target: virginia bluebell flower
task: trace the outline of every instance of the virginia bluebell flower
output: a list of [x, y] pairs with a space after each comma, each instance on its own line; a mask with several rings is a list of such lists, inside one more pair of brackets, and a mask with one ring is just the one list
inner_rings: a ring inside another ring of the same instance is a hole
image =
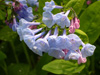
[[82, 55], [82, 57], [92, 56], [96, 47], [95, 46], [88, 43], [89, 44], [85, 44], [82, 49], [81, 51]]
[[61, 13], [56, 14], [55, 17], [55, 18], [57, 25], [61, 26], [61, 28], [64, 28], [65, 26], [68, 27], [70, 26], [70, 21], [67, 16], [68, 16], [68, 15], [70, 11], [69, 9], [65, 14]]
[[58, 36], [56, 40], [57, 46], [58, 48], [63, 49], [69, 49], [71, 47], [71, 43], [69, 39], [66, 35], [66, 29], [64, 29], [63, 34], [62, 36]]
[[[32, 50], [39, 55], [42, 56], [43, 51], [44, 52], [48, 52], [49, 48], [49, 44], [47, 40], [47, 39], [49, 36], [51, 32], [51, 29], [44, 38], [41, 38], [37, 40], [36, 41], [34, 45]], [[37, 49], [39, 53], [35, 52], [36, 50], [34, 49]]]
[[[21, 18], [27, 19], [26, 20], [28, 21], [32, 21], [34, 18], [34, 16], [32, 12], [32, 8], [30, 7], [24, 7], [24, 5], [20, 11], [16, 11], [17, 14], [19, 19]], [[20, 18], [19, 18], [19, 17], [20, 17]]]
[[69, 34], [68, 37], [71, 43], [71, 48], [70, 46], [69, 50], [78, 50], [80, 45], [82, 45], [82, 40], [75, 34]]
[[[35, 43], [35, 40], [45, 34], [45, 32], [41, 32], [43, 33], [40, 33], [34, 36], [30, 35], [24, 35], [23, 37], [24, 41], [28, 47], [32, 50], [33, 50], [34, 53], [34, 50], [32, 49]], [[37, 51], [37, 50], [36, 49], [36, 51]]]
[[17, 32], [20, 37], [21, 42], [23, 40], [23, 36], [22, 33], [23, 29], [28, 28], [30, 26], [35, 25], [39, 25], [41, 23], [33, 22], [29, 22], [24, 19], [21, 19], [19, 22], [19, 26], [17, 28]]
[[54, 15], [50, 12], [43, 12], [43, 17], [42, 22], [43, 20], [44, 24], [46, 24], [48, 28], [50, 28], [55, 24]]
[[80, 56], [81, 55], [77, 52], [72, 50], [69, 50], [67, 54], [65, 55], [64, 59], [67, 60], [73, 59], [74, 60], [78, 60]]
[[45, 5], [43, 9], [44, 10], [48, 12], [54, 10], [52, 9], [56, 8], [60, 9], [64, 7], [56, 5], [55, 4], [53, 0], [50, 1], [52, 2], [45, 2]]
[[48, 53], [49, 55], [54, 57], [57, 58], [62, 58], [66, 55], [65, 54], [61, 49], [57, 47], [56, 38], [57, 40], [58, 32], [57, 27], [56, 27], [53, 35], [49, 36], [48, 38], [48, 42], [50, 47]]

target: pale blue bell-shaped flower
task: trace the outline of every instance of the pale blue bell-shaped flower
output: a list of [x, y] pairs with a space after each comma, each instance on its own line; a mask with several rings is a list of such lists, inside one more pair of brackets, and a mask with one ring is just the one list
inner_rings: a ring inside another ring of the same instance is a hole
[[65, 54], [61, 49], [57, 48], [50, 48], [48, 53], [49, 55], [54, 57], [58, 59], [60, 59], [64, 57], [65, 55]]
[[[32, 49], [35, 52], [36, 51], [36, 53], [39, 55], [42, 56], [42, 54], [43, 52], [48, 52], [49, 49], [49, 44], [47, 40], [47, 38], [48, 38], [51, 32], [51, 29], [44, 38], [39, 38], [38, 40], [37, 39]], [[37, 51], [39, 51], [37, 52]], [[38, 52], [40, 52], [38, 53]]]
[[43, 12], [43, 17], [42, 22], [43, 20], [44, 24], [46, 24], [48, 28], [50, 28], [55, 24], [54, 15], [50, 12]]
[[66, 35], [66, 29], [64, 29], [63, 34], [62, 36], [58, 36], [56, 40], [57, 46], [58, 48], [63, 49], [69, 49], [71, 47], [71, 43], [69, 39]]
[[64, 28], [65, 26], [68, 27], [70, 26], [70, 21], [67, 16], [68, 16], [68, 15], [70, 11], [69, 9], [65, 14], [61, 13], [56, 14], [54, 18], [57, 24], [58, 25], [62, 27], [60, 28]]
[[35, 22], [29, 22], [24, 19], [21, 19], [19, 22], [19, 26], [17, 28], [17, 32], [20, 37], [20, 41], [24, 40], [23, 39], [23, 37], [22, 33], [23, 29], [28, 28], [30, 26], [35, 25], [39, 25], [41, 23]]
[[43, 10], [49, 12], [50, 10], [50, 12], [55, 8], [56, 8], [60, 9], [64, 7], [56, 5], [55, 4], [53, 0], [50, 1], [52, 2], [45, 2], [45, 6], [44, 6]]
[[35, 43], [36, 39], [44, 35], [45, 33], [46, 32], [41, 32], [43, 33], [40, 33], [36, 35], [32, 36], [33, 35], [24, 35], [23, 37], [24, 41], [29, 48], [34, 52], [32, 49]]
[[82, 45], [82, 40], [75, 34], [69, 34], [68, 37], [71, 43], [71, 48], [70, 46], [69, 50], [78, 50], [80, 45]]
[[79, 55], [81, 54], [77, 52], [72, 50], [69, 50], [67, 54], [65, 55], [64, 59], [66, 60], [70, 60], [70, 59], [74, 60], [78, 60], [81, 55]]
[[56, 27], [53, 35], [49, 36], [48, 39], [47, 38], [50, 48], [53, 47], [55, 48], [56, 46], [56, 39], [58, 35], [58, 30], [57, 29], [59, 28]]
[[48, 51], [48, 53], [49, 55], [54, 57], [57, 58], [62, 58], [66, 55], [65, 54], [61, 49], [57, 47], [56, 38], [57, 40], [58, 32], [57, 27], [56, 27], [53, 35], [49, 36], [48, 38], [48, 42], [50, 47]]
[[85, 44], [82, 49], [81, 51], [82, 55], [82, 57], [92, 56], [94, 52], [94, 50], [97, 48], [95, 46], [88, 43], [89, 44]]

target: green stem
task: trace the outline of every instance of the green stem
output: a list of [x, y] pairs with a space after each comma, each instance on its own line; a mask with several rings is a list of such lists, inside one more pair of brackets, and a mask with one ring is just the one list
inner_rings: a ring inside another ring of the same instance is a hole
[[28, 52], [27, 51], [26, 47], [23, 41], [22, 40], [23, 49], [24, 47], [24, 52], [26, 56], [27, 61], [31, 67], [31, 63]]
[[10, 42], [11, 46], [13, 51], [16, 62], [16, 63], [20, 63], [19, 62], [15, 49], [14, 43], [11, 41]]

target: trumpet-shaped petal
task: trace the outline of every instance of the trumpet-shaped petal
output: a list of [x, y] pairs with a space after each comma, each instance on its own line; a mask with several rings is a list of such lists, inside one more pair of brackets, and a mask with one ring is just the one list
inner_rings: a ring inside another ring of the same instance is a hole
[[69, 51], [68, 52], [65, 56], [64, 59], [67, 60], [73, 59], [74, 60], [78, 60], [80, 56], [80, 54], [78, 52], [71, 50]]
[[48, 11], [52, 11], [55, 7], [56, 8], [60, 9], [64, 7], [55, 5], [54, 1], [52, 0], [50, 1], [52, 2], [45, 2], [45, 5], [43, 9], [44, 10], [48, 12]]
[[66, 35], [66, 30], [64, 28], [63, 35], [62, 36], [58, 36], [56, 40], [57, 46], [58, 48], [63, 49], [69, 49], [70, 46], [71, 48], [71, 42], [70, 42], [68, 37]]
[[34, 16], [32, 12], [32, 8], [31, 7], [23, 6], [22, 9], [16, 12], [17, 13], [19, 17], [18, 16], [19, 19], [22, 18], [26, 19], [28, 21], [32, 21], [34, 18]]
[[56, 40], [58, 33], [57, 27], [56, 26], [54, 33], [54, 35], [49, 36], [48, 39], [47, 38], [50, 48], [54, 48], [57, 47], [56, 42]]
[[50, 12], [43, 12], [43, 17], [42, 22], [43, 20], [44, 24], [46, 24], [48, 28], [50, 28], [55, 24], [54, 15]]
[[94, 51], [96, 47], [95, 46], [90, 44], [85, 44], [87, 45], [84, 45], [81, 51], [82, 55], [82, 57], [85, 57], [93, 55]]
[[59, 59], [63, 58], [65, 55], [64, 51], [60, 50], [62, 49], [56, 48], [50, 48], [48, 53], [49, 55]]
[[68, 10], [65, 14], [61, 13], [56, 14], [55, 17], [55, 18], [57, 25], [61, 26], [61, 28], [64, 28], [65, 26], [68, 27], [70, 26], [70, 21], [67, 16], [69, 13], [69, 12]]
[[71, 43], [71, 48], [70, 46], [69, 50], [78, 50], [80, 45], [82, 45], [82, 42], [80, 38], [75, 34], [69, 34], [68, 37]]
[[30, 26], [35, 25], [39, 25], [40, 23], [33, 22], [29, 22], [24, 19], [21, 19], [19, 22], [19, 26], [17, 28], [17, 32], [20, 37], [21, 42], [23, 39], [23, 34], [22, 33], [23, 29], [28, 28]]
[[32, 50], [35, 43], [35, 40], [45, 34], [45, 32], [43, 32], [34, 36], [30, 35], [27, 35], [23, 36], [24, 41], [28, 47]]
[[[50, 30], [47, 35], [43, 38], [38, 39], [35, 43], [35, 45], [33, 47], [33, 51], [39, 55], [42, 56], [42, 52], [48, 52], [49, 48], [49, 44], [47, 40], [47, 39], [49, 36], [51, 32]], [[38, 52], [39, 52], [39, 53], [38, 54]]]

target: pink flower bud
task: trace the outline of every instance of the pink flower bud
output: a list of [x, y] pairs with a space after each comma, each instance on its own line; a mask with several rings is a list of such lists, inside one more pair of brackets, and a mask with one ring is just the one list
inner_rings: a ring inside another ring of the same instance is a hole
[[71, 25], [69, 28], [69, 33], [74, 33], [75, 31], [75, 27]]
[[87, 59], [82, 57], [81, 55], [78, 60], [78, 64], [85, 63], [86, 63]]
[[88, 0], [87, 3], [87, 5], [90, 5], [91, 4], [91, 0]]
[[78, 20], [75, 16], [75, 21], [74, 26], [75, 24], [75, 29], [79, 29], [80, 26], [79, 21], [80, 23], [79, 18]]

